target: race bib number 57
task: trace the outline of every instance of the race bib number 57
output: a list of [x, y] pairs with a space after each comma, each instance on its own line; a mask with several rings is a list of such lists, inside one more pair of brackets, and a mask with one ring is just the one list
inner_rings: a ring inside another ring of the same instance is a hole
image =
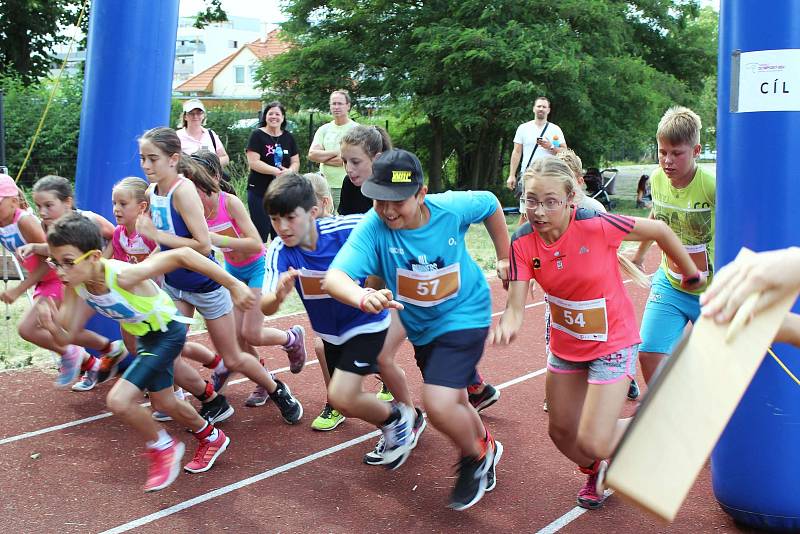
[[424, 307], [432, 307], [457, 296], [460, 288], [460, 265], [456, 263], [447, 267], [428, 272], [419, 272], [403, 269], [396, 269], [397, 293], [397, 300]]

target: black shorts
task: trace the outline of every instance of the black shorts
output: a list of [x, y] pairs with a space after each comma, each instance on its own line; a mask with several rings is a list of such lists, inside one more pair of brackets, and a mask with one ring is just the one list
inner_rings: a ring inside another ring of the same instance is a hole
[[378, 373], [377, 358], [382, 349], [388, 329], [374, 333], [368, 333], [357, 335], [340, 345], [335, 345], [323, 340], [326, 360], [330, 369], [338, 369], [363, 376]]
[[452, 331], [441, 335], [428, 344], [418, 346], [414, 345], [417, 365], [422, 373], [425, 384], [437, 385], [457, 389], [461, 389], [480, 382], [480, 378], [477, 372], [477, 366], [483, 354], [485, 341], [488, 334], [488, 327]]

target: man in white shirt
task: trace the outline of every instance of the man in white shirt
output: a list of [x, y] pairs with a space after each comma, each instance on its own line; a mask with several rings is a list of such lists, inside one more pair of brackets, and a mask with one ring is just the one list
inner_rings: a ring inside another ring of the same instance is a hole
[[562, 131], [559, 126], [553, 123], [549, 123], [547, 119], [550, 112], [550, 100], [542, 95], [536, 98], [533, 108], [535, 119], [519, 125], [514, 138], [514, 148], [511, 156], [507, 184], [510, 189], [521, 193], [521, 188], [517, 189], [518, 179], [517, 171], [521, 160], [523, 165], [519, 169], [519, 179], [534, 160], [546, 157], [553, 157], [561, 150], [568, 148]]

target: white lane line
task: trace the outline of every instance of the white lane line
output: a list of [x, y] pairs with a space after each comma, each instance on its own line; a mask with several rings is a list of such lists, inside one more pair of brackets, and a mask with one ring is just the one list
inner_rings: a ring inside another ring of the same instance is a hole
[[[65, 429], [77, 426], [99, 420], [113, 416], [112, 412], [102, 412], [100, 414], [77, 420], [25, 433], [18, 435], [0, 439], [0, 446], [10, 443]], [[247, 377], [238, 379], [229, 382], [228, 385], [232, 385], [248, 381]], [[276, 374], [289, 371], [289, 367], [283, 367], [270, 372]], [[318, 364], [318, 360], [306, 361], [306, 365]], [[146, 402], [141, 405], [146, 407], [150, 406], [150, 402]], [[186, 396], [192, 396], [187, 391]]]
[[[536, 534], [554, 534], [585, 513], [589, 510], [576, 506], [575, 507], [538, 531]], [[605, 497], [606, 499], [613, 494], [613, 490], [605, 490]]]
[[[161, 519], [250, 485], [301, 466], [318, 459], [335, 453], [378, 436], [380, 431], [376, 430], [371, 432], [278, 467], [217, 489], [126, 523], [105, 531], [100, 534], [119, 534], [145, 525]], [[545, 373], [546, 368], [542, 368], [496, 386], [497, 389], [502, 389], [541, 375]]]
[[554, 534], [571, 522], [587, 512], [589, 510], [576, 506], [540, 530], [535, 534]]

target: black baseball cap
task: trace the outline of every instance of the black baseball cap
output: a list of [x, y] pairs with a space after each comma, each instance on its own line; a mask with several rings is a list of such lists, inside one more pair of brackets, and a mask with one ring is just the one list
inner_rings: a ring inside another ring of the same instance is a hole
[[400, 149], [393, 149], [384, 153], [373, 162], [372, 174], [361, 187], [361, 191], [366, 197], [377, 200], [392, 201], [402, 201], [416, 194], [424, 183], [424, 177], [420, 161], [413, 153]]

